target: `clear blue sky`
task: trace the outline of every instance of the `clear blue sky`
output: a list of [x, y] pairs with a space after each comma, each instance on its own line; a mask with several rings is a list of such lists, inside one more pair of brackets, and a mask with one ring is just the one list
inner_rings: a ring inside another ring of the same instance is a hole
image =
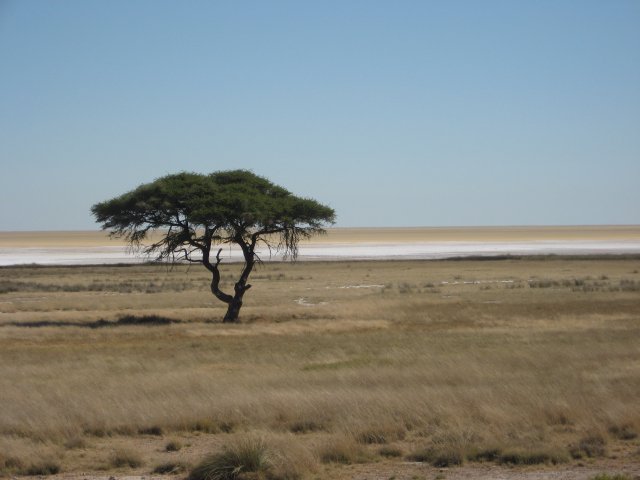
[[165, 174], [183, 170], [201, 172], [239, 168], [250, 169], [301, 195], [312, 197], [337, 209], [339, 226], [411, 226], [579, 224], [640, 224], [640, 0], [587, 1], [439, 1], [219, 1], [103, 0], [0, 0], [0, 230], [53, 230], [98, 228], [89, 213], [90, 206]]

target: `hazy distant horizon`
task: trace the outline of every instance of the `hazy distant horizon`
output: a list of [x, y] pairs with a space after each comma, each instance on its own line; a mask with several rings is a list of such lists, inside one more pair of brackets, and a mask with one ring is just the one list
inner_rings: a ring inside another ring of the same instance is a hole
[[[521, 228], [525, 229], [546, 228], [586, 228], [629, 227], [640, 227], [640, 221], [639, 223], [597, 224], [523, 224], [501, 225], [484, 225], [480, 224], [462, 225], [382, 225], [378, 226], [370, 225], [357, 226], [341, 225], [335, 225], [325, 226], [325, 230], [378, 230], [393, 229], [397, 230], [408, 229], [517, 229]], [[94, 228], [58, 229], [53, 228], [47, 229], [30, 228], [26, 229], [4, 229], [0, 227], [0, 233], [37, 233], [56, 232], [60, 233], [71, 232], [92, 232], [109, 234], [109, 230], [103, 230], [98, 226]]]

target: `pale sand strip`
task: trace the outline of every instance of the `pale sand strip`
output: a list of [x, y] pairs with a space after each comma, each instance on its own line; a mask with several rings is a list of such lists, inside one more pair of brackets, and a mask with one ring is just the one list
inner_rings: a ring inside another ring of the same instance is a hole
[[[640, 225], [632, 226], [560, 226], [522, 227], [426, 227], [404, 228], [330, 228], [327, 235], [313, 237], [308, 244], [361, 244], [365, 243], [384, 244], [442, 242], [527, 242], [550, 241], [640, 241]], [[107, 233], [100, 231], [43, 231], [41, 232], [0, 232], [0, 248], [112, 247], [125, 245], [120, 239], [110, 239]]]

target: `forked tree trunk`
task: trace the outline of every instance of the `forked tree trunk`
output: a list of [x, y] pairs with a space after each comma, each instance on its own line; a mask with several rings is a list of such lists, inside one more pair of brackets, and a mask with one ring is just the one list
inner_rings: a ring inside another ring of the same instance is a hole
[[242, 248], [245, 259], [245, 265], [241, 274], [240, 278], [234, 287], [234, 295], [232, 296], [223, 292], [219, 287], [220, 279], [220, 274], [218, 268], [221, 260], [220, 255], [221, 249], [219, 249], [216, 258], [216, 263], [212, 265], [209, 261], [209, 254], [208, 249], [205, 253], [204, 264], [211, 271], [212, 275], [211, 290], [214, 296], [228, 305], [227, 311], [223, 319], [223, 323], [233, 323], [238, 322], [240, 310], [243, 303], [243, 297], [247, 290], [251, 288], [251, 285], [247, 283], [250, 274], [255, 264], [255, 260], [253, 250], [254, 245], [249, 245], [238, 242]]

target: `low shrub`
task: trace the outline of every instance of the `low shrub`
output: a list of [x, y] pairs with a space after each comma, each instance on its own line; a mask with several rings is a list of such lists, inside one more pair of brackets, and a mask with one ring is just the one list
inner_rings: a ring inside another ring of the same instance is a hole
[[138, 432], [139, 434], [144, 435], [162, 436], [164, 432], [163, 433], [163, 429], [159, 426], [149, 426], [151, 427], [147, 427], [139, 429]]
[[620, 290], [626, 292], [635, 292], [640, 291], [640, 281], [638, 281], [627, 279], [621, 279], [620, 282]]
[[417, 450], [407, 456], [407, 460], [425, 463], [429, 463], [435, 467], [447, 467], [461, 465], [464, 463], [465, 457], [462, 451], [457, 448], [438, 448], [428, 447], [428, 448]]
[[379, 455], [384, 457], [391, 458], [401, 457], [403, 454], [402, 450], [400, 448], [391, 446], [382, 446], [378, 451]]
[[445, 467], [458, 466], [464, 464], [464, 456], [462, 452], [457, 449], [442, 449], [436, 453], [435, 457], [431, 463], [434, 467]]
[[638, 437], [638, 432], [634, 428], [634, 427], [628, 424], [621, 425], [615, 425], [609, 428], [609, 432], [615, 437], [621, 440], [632, 440]]
[[416, 285], [410, 284], [406, 282], [405, 282], [398, 284], [398, 292], [401, 294], [409, 294], [414, 292], [414, 288], [416, 288]]
[[175, 440], [171, 440], [166, 444], [165, 449], [165, 451], [170, 452], [174, 452], [178, 451], [182, 448], [182, 444], [179, 440], [173, 439]]
[[184, 472], [187, 470], [187, 466], [181, 462], [165, 462], [158, 465], [153, 469], [152, 473], [157, 474], [175, 474]]
[[0, 280], [0, 294], [11, 293], [20, 291], [24, 289], [24, 285], [20, 282], [16, 282], [7, 280]]
[[24, 467], [24, 462], [19, 458], [14, 456], [6, 455], [0, 453], [0, 474], [6, 474], [18, 471], [21, 471]]
[[431, 448], [426, 448], [424, 449], [420, 449], [416, 450], [409, 454], [406, 458], [409, 461], [425, 463], [430, 463], [435, 457], [435, 451]]
[[490, 462], [495, 461], [499, 459], [502, 452], [500, 448], [496, 447], [486, 447], [482, 448], [475, 448], [468, 452], [466, 457], [469, 461], [482, 462]]
[[61, 469], [60, 464], [53, 460], [43, 460], [32, 464], [20, 472], [25, 475], [36, 476], [41, 476], [54, 475], [60, 472]]
[[83, 433], [86, 435], [101, 438], [108, 436], [111, 433], [106, 427], [102, 426], [96, 426], [92, 427], [88, 427], [84, 429]]
[[539, 450], [533, 449], [514, 449], [502, 452], [496, 459], [500, 464], [517, 465], [558, 464], [567, 462], [569, 459], [567, 453], [561, 450], [547, 450], [543, 449]]
[[598, 434], [594, 434], [583, 438], [576, 444], [570, 447], [569, 452], [573, 458], [578, 459], [587, 457], [591, 458], [604, 456], [606, 452], [605, 448], [606, 444], [605, 438]]

